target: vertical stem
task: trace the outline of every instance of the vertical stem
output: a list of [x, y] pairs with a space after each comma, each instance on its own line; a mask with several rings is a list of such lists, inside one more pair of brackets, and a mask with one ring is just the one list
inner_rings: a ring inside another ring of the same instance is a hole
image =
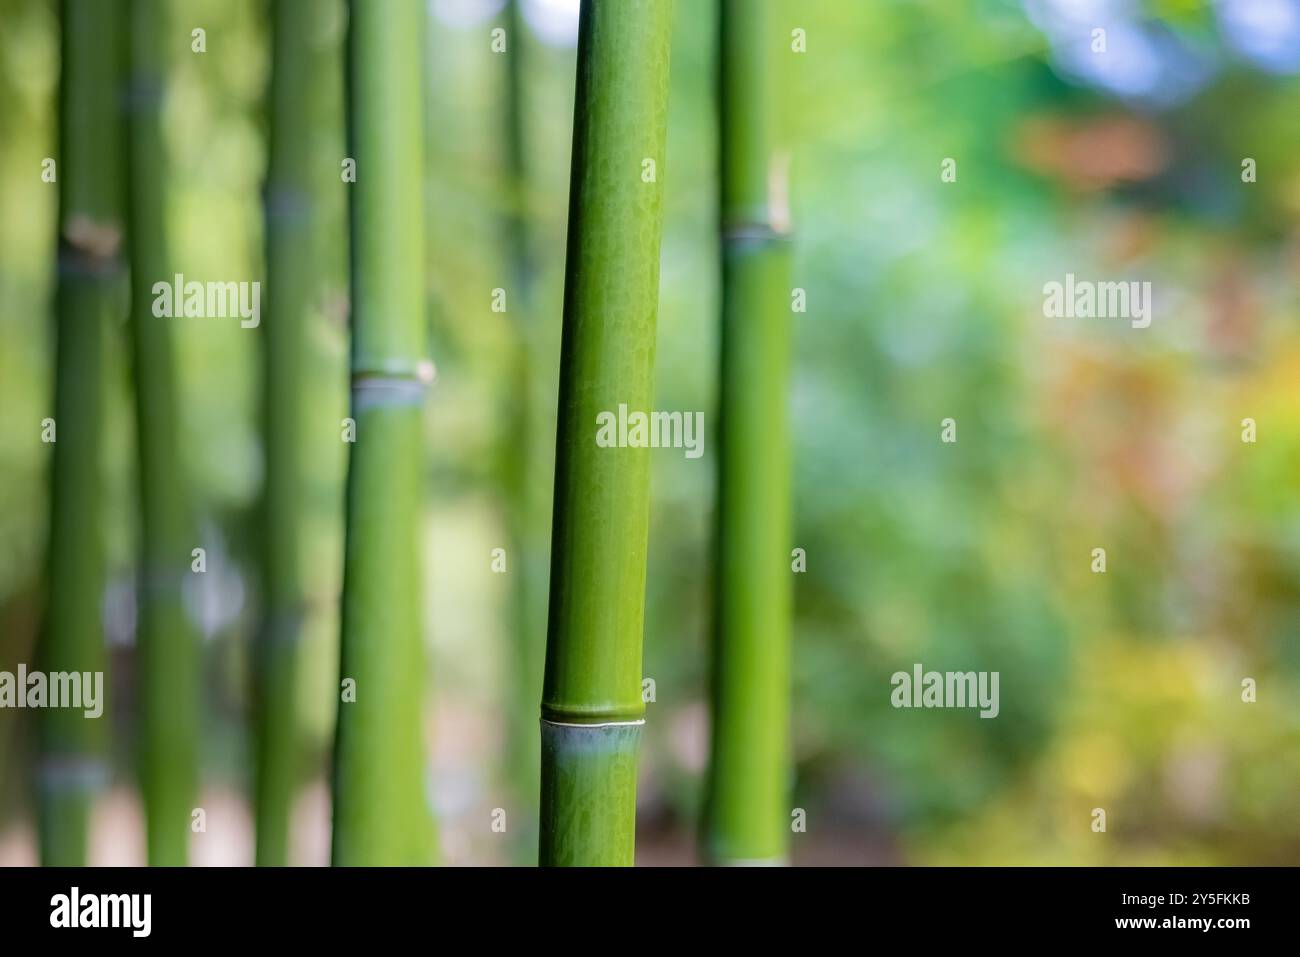
[[508, 212], [503, 225], [509, 268], [513, 342], [511, 386], [504, 398], [503, 417], [508, 423], [502, 448], [506, 523], [509, 541], [510, 619], [510, 683], [506, 756], [508, 785], [517, 808], [515, 820], [524, 819], [524, 825], [512, 825], [515, 849], [522, 860], [535, 860], [539, 756], [536, 703], [543, 676], [544, 635], [533, 613], [536, 581], [544, 574], [537, 548], [535, 482], [529, 472], [532, 463], [533, 405], [531, 398], [533, 322], [530, 317], [532, 269], [529, 247], [524, 130], [524, 28], [520, 12], [521, 0], [510, 0], [506, 8], [507, 47], [504, 139], [506, 144]]
[[274, 0], [272, 11], [272, 71], [270, 87], [270, 144], [265, 203], [269, 314], [265, 330], [263, 401], [266, 477], [263, 508], [265, 616], [257, 651], [256, 861], [259, 866], [282, 866], [287, 862], [290, 813], [299, 759], [295, 701], [297, 662], [305, 603], [300, 567], [303, 496], [302, 450], [300, 444], [304, 381], [302, 365], [306, 344], [306, 322], [317, 287], [311, 137], [317, 88], [313, 44], [318, 5], [297, 0]]
[[342, 678], [355, 682], [355, 701], [340, 702], [335, 745], [333, 861], [337, 865], [427, 864], [433, 852], [433, 827], [425, 799], [421, 726], [424, 677], [421, 614], [422, 406], [433, 367], [426, 357], [424, 285], [422, 56], [425, 36], [421, 0], [353, 1], [350, 6], [348, 63], [350, 156], [356, 160], [357, 182], [350, 185], [352, 302], [352, 414], [357, 431], [349, 462], [341, 666]]
[[199, 711], [198, 643], [182, 604], [182, 582], [191, 572], [191, 550], [196, 546], [178, 443], [178, 420], [171, 319], [152, 315], [153, 284], [170, 280], [165, 219], [165, 147], [161, 125], [162, 90], [169, 34], [164, 4], [156, 0], [133, 0], [131, 7], [129, 114], [129, 241], [132, 304], [131, 309], [142, 530], [139, 593], [138, 653], [141, 694], [141, 778], [146, 808], [149, 862], [154, 865], [183, 865], [186, 861], [196, 777], [197, 720]]
[[716, 561], [717, 590], [712, 679], [712, 754], [706, 803], [705, 854], [718, 863], [783, 863], [787, 854], [788, 817], [790, 636], [789, 499], [790, 442], [787, 407], [790, 353], [789, 246], [769, 200], [774, 61], [768, 54], [772, 41], [769, 0], [721, 0], [719, 30], [720, 204], [723, 269]]
[[644, 711], [640, 690], [648, 514], [649, 461], [647, 448], [600, 448], [595, 441], [598, 413], [616, 411], [620, 405], [649, 414], [652, 403], [672, 0], [583, 3], [580, 19], [560, 382], [549, 626], [543, 699], [540, 860], [543, 865], [631, 865], [634, 857], [636, 757]]
[[[121, 124], [116, 102], [123, 51], [118, 17], [110, 6], [89, 0], [65, 0], [62, 6], [62, 69], [60, 114], [58, 275], [56, 292], [57, 340], [48, 573], [49, 589], [41, 668], [50, 672], [79, 672], [83, 682], [105, 669], [101, 609], [104, 576], [102, 526], [103, 334], [121, 300], [117, 288], [122, 272]], [[93, 794], [103, 778], [102, 750], [107, 717], [87, 718], [82, 709], [49, 709], [41, 712], [41, 756], [39, 772], [39, 832], [42, 864], [75, 867], [86, 864], [88, 813]]]
[[506, 115], [505, 133], [508, 163], [509, 227], [509, 238], [512, 278], [517, 287], [525, 287], [529, 279], [528, 242], [525, 197], [526, 172], [524, 130], [524, 28], [520, 11], [521, 0], [509, 0], [505, 10], [508, 40], [506, 62]]

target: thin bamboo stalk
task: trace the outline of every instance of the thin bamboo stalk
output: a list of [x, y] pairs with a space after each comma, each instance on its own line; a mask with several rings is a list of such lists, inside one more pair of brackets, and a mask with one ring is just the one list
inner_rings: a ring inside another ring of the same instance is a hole
[[264, 328], [263, 408], [266, 472], [262, 525], [265, 610], [256, 661], [257, 758], [256, 771], [256, 861], [259, 866], [282, 866], [287, 863], [290, 813], [301, 755], [295, 708], [297, 665], [306, 600], [301, 571], [304, 482], [301, 441], [307, 321], [319, 280], [312, 170], [315, 164], [311, 136], [320, 85], [313, 45], [320, 5], [292, 0], [274, 0], [271, 10], [272, 70], [269, 94], [270, 147], [265, 194], [266, 245], [269, 313]]
[[641, 695], [641, 660], [648, 525], [649, 457], [646, 448], [599, 448], [595, 440], [597, 415], [625, 403], [632, 409], [651, 411], [662, 219], [662, 168], [665, 148], [672, 0], [632, 0], [616, 3], [584, 3], [580, 16], [559, 401], [549, 624], [542, 712], [542, 764], [539, 861], [545, 865], [632, 865], [634, 857], [636, 762], [644, 711]]
[[128, 164], [131, 313], [142, 530], [139, 574], [138, 651], [141, 697], [140, 773], [145, 802], [149, 864], [175, 866], [186, 864], [196, 778], [196, 749], [199, 708], [198, 641], [182, 605], [182, 581], [191, 571], [191, 552], [196, 544], [178, 441], [177, 393], [171, 320], [152, 315], [153, 283], [170, 279], [165, 210], [166, 165], [161, 110], [169, 33], [164, 3], [154, 0], [132, 0], [130, 11], [130, 60]]
[[[55, 383], [55, 440], [52, 456], [47, 618], [41, 654], [43, 669], [53, 672], [103, 673], [106, 661], [101, 614], [104, 574], [102, 515], [103, 352], [105, 329], [117, 307], [125, 305], [120, 293], [122, 224], [121, 122], [115, 95], [121, 80], [123, 45], [119, 19], [110, 6], [89, 0], [63, 0], [61, 22], [61, 52], [58, 273], [56, 294], [57, 340]], [[102, 752], [107, 717], [87, 718], [83, 710], [53, 708], [42, 711], [38, 814], [41, 861], [48, 866], [80, 866], [86, 863], [88, 816], [93, 795], [104, 775]]]
[[510, 0], [505, 9], [506, 31], [504, 137], [506, 149], [506, 191], [510, 201], [503, 226], [510, 279], [509, 311], [513, 338], [511, 386], [504, 398], [503, 418], [508, 422], [502, 450], [509, 562], [511, 654], [509, 707], [506, 755], [506, 776], [516, 810], [512, 845], [520, 860], [535, 860], [537, 851], [536, 821], [540, 758], [536, 706], [544, 671], [544, 632], [533, 607], [540, 596], [537, 586], [545, 574], [545, 555], [538, 543], [537, 516], [543, 514], [533, 470], [533, 378], [532, 261], [530, 256], [524, 116], [526, 109], [524, 83], [526, 62], [521, 0]]
[[770, 202], [775, 67], [770, 0], [721, 0], [719, 26], [720, 213], [722, 246], [722, 308], [716, 538], [716, 600], [713, 649], [711, 762], [706, 802], [705, 857], [717, 863], [783, 863], [787, 855], [788, 827], [790, 632], [790, 458], [787, 396], [790, 371], [789, 244]]
[[341, 665], [342, 679], [355, 681], [355, 700], [340, 703], [335, 746], [333, 860], [336, 865], [423, 864], [433, 856], [433, 825], [424, 796], [424, 757], [421, 728], [424, 677], [421, 614], [422, 407], [433, 365], [427, 360], [424, 297], [423, 153], [422, 102], [424, 23], [420, 0], [382, 3], [352, 0], [349, 25], [349, 151], [357, 165], [357, 183], [350, 185], [352, 301], [352, 414], [357, 430], [349, 461]]

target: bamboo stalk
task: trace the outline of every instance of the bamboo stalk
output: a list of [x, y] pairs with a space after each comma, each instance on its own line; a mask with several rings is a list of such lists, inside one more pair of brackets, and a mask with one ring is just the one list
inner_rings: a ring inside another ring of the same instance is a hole
[[505, 9], [507, 39], [504, 124], [508, 209], [503, 226], [510, 282], [512, 327], [511, 386], [504, 397], [502, 415], [508, 423], [502, 447], [506, 525], [509, 544], [511, 663], [505, 775], [516, 807], [513, 847], [520, 860], [535, 861], [537, 850], [536, 818], [540, 759], [536, 706], [544, 671], [544, 635], [534, 610], [537, 587], [545, 572], [536, 524], [541, 510], [530, 466], [533, 459], [533, 403], [531, 395], [533, 373], [532, 264], [529, 248], [529, 226], [526, 199], [527, 168], [524, 135], [525, 93], [524, 27], [520, 13], [521, 0], [510, 0]]
[[421, 720], [424, 677], [421, 614], [422, 406], [433, 368], [426, 357], [424, 291], [422, 64], [424, 33], [422, 4], [417, 0], [380, 3], [352, 0], [349, 25], [349, 153], [357, 162], [357, 183], [350, 185], [352, 301], [352, 413], [357, 431], [349, 462], [341, 666], [343, 679], [355, 681], [355, 701], [340, 703], [335, 746], [333, 860], [336, 865], [427, 864], [433, 853], [433, 827], [424, 796]]
[[[649, 459], [646, 448], [599, 448], [595, 441], [597, 415], [623, 404], [648, 413], [652, 405], [672, 0], [632, 0], [616, 3], [584, 3], [580, 17], [559, 402], [549, 625], [542, 711], [542, 764], [539, 861], [545, 865], [632, 865], [634, 857], [636, 761], [644, 712], [640, 684], [647, 540]], [[654, 175], [647, 181], [646, 159], [654, 163]]]
[[156, 0], [133, 0], [131, 10], [128, 164], [131, 312], [142, 531], [139, 589], [138, 650], [141, 696], [140, 772], [145, 802], [149, 864], [175, 866], [186, 863], [196, 776], [197, 723], [199, 710], [198, 642], [182, 605], [182, 582], [191, 572], [191, 551], [196, 545], [178, 441], [177, 394], [171, 320], [152, 315], [153, 283], [170, 279], [164, 188], [166, 169], [161, 107], [169, 34], [164, 4]]
[[[50, 672], [103, 673], [106, 661], [101, 612], [104, 576], [102, 528], [103, 332], [120, 304], [122, 213], [121, 123], [115, 97], [121, 78], [123, 45], [119, 19], [108, 5], [88, 0], [63, 0], [61, 20], [61, 51], [58, 272], [56, 293], [57, 337], [55, 384], [55, 439], [52, 457], [47, 616], [41, 667]], [[108, 717], [86, 718], [84, 710], [52, 708], [42, 711], [38, 814], [41, 861], [46, 866], [80, 866], [86, 863], [89, 807], [104, 775], [102, 751]]]
[[306, 324], [318, 282], [312, 173], [314, 164], [311, 135], [319, 77], [315, 71], [313, 40], [320, 5], [293, 0], [274, 0], [271, 11], [272, 69], [270, 88], [270, 140], [265, 206], [269, 314], [265, 325], [263, 401], [266, 473], [262, 523], [265, 612], [257, 653], [256, 863], [261, 867], [287, 864], [290, 814], [300, 757], [295, 701], [301, 631], [306, 601], [300, 566], [304, 495], [301, 445]]
[[790, 458], [787, 395], [790, 371], [789, 244], [769, 200], [775, 65], [771, 56], [771, 0], [721, 0], [719, 26], [720, 211], [723, 272], [716, 554], [716, 586], [712, 688], [712, 737], [704, 841], [706, 858], [719, 863], [784, 863], [787, 854], [788, 824], [790, 633]]

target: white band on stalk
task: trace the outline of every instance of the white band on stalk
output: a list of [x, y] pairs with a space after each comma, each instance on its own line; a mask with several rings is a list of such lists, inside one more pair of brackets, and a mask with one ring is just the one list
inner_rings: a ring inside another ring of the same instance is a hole
[[556, 727], [575, 728], [593, 728], [642, 726], [646, 723], [644, 718], [631, 720], [590, 722], [559, 721], [543, 717], [540, 722]]
[[351, 384], [353, 411], [361, 411], [367, 408], [418, 405], [422, 404], [428, 387], [436, 379], [436, 370], [432, 361], [422, 360], [413, 364], [390, 364], [353, 373]]

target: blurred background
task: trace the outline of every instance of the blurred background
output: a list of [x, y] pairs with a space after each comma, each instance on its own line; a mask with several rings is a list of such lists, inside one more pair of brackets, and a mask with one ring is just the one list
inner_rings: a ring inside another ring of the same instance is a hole
[[[808, 556], [796, 580], [793, 806], [807, 810], [807, 831], [792, 838], [795, 864], [1300, 864], [1300, 6], [1295, 0], [943, 0], [877, 3], [786, 0], [780, 28], [804, 31], [807, 48], [780, 63], [798, 285], [808, 309], [794, 317], [795, 542]], [[428, 313], [438, 378], [427, 413], [426, 605], [428, 782], [447, 863], [490, 864], [528, 860], [530, 808], [508, 740], [510, 720], [534, 720], [540, 694], [518, 690], [519, 647], [542, 647], [578, 0], [521, 0], [522, 189], [514, 189], [508, 140], [508, 68], [490, 44], [506, 13], [500, 0], [428, 0]], [[638, 861], [689, 864], [707, 746], [706, 681], [718, 290], [712, 1], [678, 0], [671, 81], [656, 408], [706, 411], [705, 457], [654, 453], [644, 673], [655, 681], [640, 766]], [[0, 0], [0, 670], [31, 661], [41, 625], [49, 456], [39, 424], [51, 412], [57, 188], [40, 180], [42, 158], [57, 154], [58, 10], [53, 0]], [[208, 828], [190, 839], [194, 864], [251, 863], [249, 662], [259, 619], [256, 513], [262, 482], [259, 333], [219, 319], [175, 322], [184, 459], [209, 568], [189, 581], [186, 608], [203, 635], [201, 792]], [[166, 81], [167, 198], [174, 270], [195, 279], [262, 277], [269, 16], [259, 0], [170, 0], [176, 43]], [[328, 768], [337, 695], [348, 345], [341, 2], [317, 0], [328, 109], [317, 118], [324, 273], [310, 331], [305, 564], [311, 599], [297, 685], [303, 749], [290, 859], [328, 863]], [[112, 772], [93, 813], [92, 863], [143, 863], [145, 834], [133, 767], [136, 487], [126, 322], [110, 337], [105, 476], [108, 581], [103, 599]], [[32, 711], [0, 710], [0, 865], [35, 863]], [[970, 710], [893, 710], [889, 676], [918, 662], [939, 670], [1000, 671], [1001, 716], [982, 721]], [[1154, 322], [1044, 318], [1042, 285], [1065, 277], [1152, 281]], [[526, 293], [494, 313], [491, 290], [512, 284], [511, 231], [526, 226]], [[512, 514], [528, 530], [505, 575], [492, 572], [492, 549], [506, 546]], [[207, 30], [207, 54], [190, 53], [191, 28]], [[945, 417], [957, 420], [958, 442], [939, 442]], [[1090, 571], [1095, 547], [1107, 549], [1107, 573]], [[508, 809], [507, 832], [491, 829], [493, 808]], [[1257, 420], [1258, 442], [1241, 441], [1245, 417]], [[1245, 677], [1258, 683], [1257, 702], [1241, 701]], [[1097, 807], [1107, 810], [1106, 834], [1090, 827]], [[1106, 30], [1106, 53], [1093, 53], [1093, 29]], [[956, 160], [956, 182], [940, 180], [944, 159]]]

